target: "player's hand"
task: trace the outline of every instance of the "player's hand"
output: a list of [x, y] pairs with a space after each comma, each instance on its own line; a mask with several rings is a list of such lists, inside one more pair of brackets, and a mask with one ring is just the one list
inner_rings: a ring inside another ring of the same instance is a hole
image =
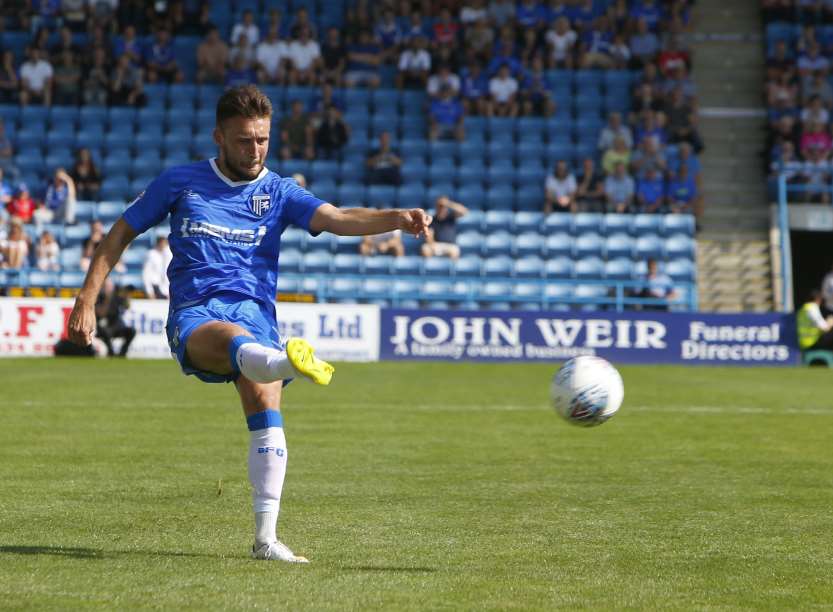
[[81, 346], [89, 346], [92, 342], [93, 335], [96, 327], [95, 305], [81, 300], [76, 300], [68, 321], [68, 337], [71, 342]]
[[421, 209], [410, 209], [401, 211], [399, 222], [399, 229], [417, 237], [424, 234], [432, 222], [432, 217]]

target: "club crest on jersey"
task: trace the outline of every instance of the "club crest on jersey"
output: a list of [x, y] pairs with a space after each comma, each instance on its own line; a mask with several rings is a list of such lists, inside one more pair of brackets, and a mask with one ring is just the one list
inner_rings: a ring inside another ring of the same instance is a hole
[[261, 217], [268, 211], [271, 205], [270, 195], [266, 194], [256, 194], [251, 197], [250, 204], [250, 208], [253, 213], [258, 216]]

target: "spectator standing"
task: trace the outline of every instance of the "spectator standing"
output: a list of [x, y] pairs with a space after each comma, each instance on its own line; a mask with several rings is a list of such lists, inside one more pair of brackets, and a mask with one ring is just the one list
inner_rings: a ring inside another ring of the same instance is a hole
[[578, 208], [586, 211], [601, 212], [605, 212], [605, 197], [604, 182], [601, 173], [597, 172], [594, 160], [588, 157], [583, 160], [581, 179], [578, 183], [576, 195]]
[[31, 197], [28, 186], [24, 183], [20, 183], [17, 188], [16, 193], [9, 203], [7, 209], [12, 219], [17, 219], [24, 223], [28, 223], [32, 221], [33, 216], [36, 206], [35, 202]]
[[303, 109], [303, 103], [299, 100], [293, 100], [291, 104], [291, 112], [280, 122], [281, 144], [281, 159], [299, 158], [312, 159], [314, 155], [314, 133], [310, 117]]
[[60, 247], [50, 231], [44, 230], [40, 235], [39, 240], [36, 246], [36, 264], [38, 269], [42, 271], [59, 271], [61, 267], [60, 264]]
[[340, 32], [338, 28], [332, 27], [327, 30], [327, 36], [325, 41], [321, 48], [322, 66], [322, 80], [336, 86], [340, 87], [342, 83], [344, 70], [346, 65], [346, 47], [343, 45]]
[[146, 102], [146, 96], [144, 90], [142, 69], [133, 65], [127, 55], [122, 55], [117, 62], [110, 84], [110, 102], [115, 105], [125, 105], [137, 107], [143, 106]]
[[497, 116], [517, 117], [518, 113], [518, 105], [517, 101], [518, 83], [516, 79], [510, 75], [510, 67], [506, 64], [502, 64], [499, 69], [497, 75], [489, 80], [489, 90], [491, 98], [491, 102], [492, 112]]
[[49, 107], [52, 102], [52, 92], [54, 71], [52, 66], [43, 56], [43, 51], [35, 47], [30, 47], [28, 53], [28, 60], [20, 66], [20, 81], [21, 85], [20, 96], [20, 103], [24, 106], [31, 102], [38, 101]]
[[344, 77], [344, 82], [348, 87], [367, 86], [374, 88], [378, 87], [381, 82], [379, 71], [379, 67], [382, 61], [381, 47], [373, 40], [368, 30], [362, 30], [356, 43], [348, 46], [347, 51], [348, 62]]
[[12, 50], [6, 50], [2, 52], [2, 63], [0, 66], [0, 103], [9, 104], [17, 102], [20, 85], [17, 71], [14, 64], [14, 56]]
[[339, 109], [332, 104], [327, 107], [324, 118], [318, 128], [316, 134], [316, 143], [319, 156], [329, 159], [337, 157], [341, 150], [348, 142], [350, 134], [349, 128], [342, 118]]
[[566, 161], [560, 160], [556, 162], [552, 175], [547, 176], [545, 183], [545, 199], [544, 212], [548, 214], [554, 212], [577, 212], [577, 206], [576, 197], [578, 186], [575, 177], [569, 170]]
[[422, 257], [446, 257], [455, 260], [460, 258], [460, 247], [456, 244], [457, 226], [457, 220], [469, 213], [467, 207], [460, 203], [452, 200], [446, 196], [439, 196], [435, 202], [435, 211], [432, 223], [425, 234], [425, 241], [421, 248]]
[[7, 269], [13, 269], [18, 270], [27, 267], [27, 262], [29, 251], [29, 244], [21, 222], [13, 220], [9, 228], [8, 236], [0, 241], [0, 254], [2, 257], [0, 263], [0, 267]]
[[368, 183], [377, 184], [399, 185], [401, 182], [401, 171], [402, 159], [391, 149], [390, 136], [389, 132], [385, 131], [379, 135], [379, 147], [371, 151], [366, 160], [367, 176]]
[[613, 172], [608, 175], [604, 183], [604, 189], [606, 204], [606, 212], [624, 213], [634, 211], [633, 200], [635, 192], [635, 182], [627, 173], [627, 164], [622, 162], [617, 162], [614, 166]]
[[293, 85], [315, 85], [317, 81], [317, 72], [321, 62], [321, 52], [319, 44], [311, 38], [309, 27], [301, 28], [299, 38], [289, 44], [287, 54], [290, 66], [289, 83]]
[[289, 61], [289, 45], [279, 37], [278, 27], [274, 26], [269, 29], [266, 39], [260, 42], [257, 47], [255, 57], [257, 68], [258, 83], [284, 84], [287, 79], [287, 65]]
[[666, 195], [665, 190], [665, 184], [662, 177], [655, 168], [649, 167], [645, 172], [643, 177], [639, 179], [637, 183], [636, 200], [638, 211], [644, 213], [657, 213], [664, 212]]
[[98, 200], [101, 183], [101, 176], [93, 160], [89, 149], [82, 148], [77, 151], [74, 165], [70, 175], [75, 184], [77, 198], [83, 200]]
[[440, 89], [438, 98], [431, 101], [430, 112], [429, 139], [434, 140], [452, 137], [458, 141], [463, 141], [465, 137], [464, 124], [464, 110], [461, 103], [453, 97], [453, 92], [449, 85], [443, 84]]
[[225, 82], [226, 71], [229, 60], [229, 47], [222, 39], [217, 28], [212, 26], [208, 31], [205, 37], [197, 48], [197, 82], [205, 83], [221, 84]]
[[396, 79], [396, 84], [399, 89], [407, 88], [422, 89], [426, 87], [428, 76], [431, 69], [431, 57], [426, 48], [426, 39], [421, 36], [414, 36], [409, 40], [407, 48], [401, 54], [398, 63], [398, 73]]
[[401, 230], [397, 230], [369, 236], [364, 236], [359, 246], [359, 253], [364, 256], [381, 255], [391, 255], [395, 257], [402, 257], [405, 253], [404, 245], [401, 236]]
[[143, 264], [142, 277], [145, 294], [149, 299], [167, 299], [169, 295], [169, 283], [167, 275], [167, 269], [172, 259], [172, 254], [165, 236], [158, 236], [154, 248], [148, 250]]

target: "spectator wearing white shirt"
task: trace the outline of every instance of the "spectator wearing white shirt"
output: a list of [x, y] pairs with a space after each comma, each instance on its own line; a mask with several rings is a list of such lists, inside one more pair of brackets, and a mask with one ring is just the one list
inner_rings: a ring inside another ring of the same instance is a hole
[[511, 76], [510, 70], [508, 64], [502, 64], [497, 75], [489, 80], [489, 91], [492, 103], [492, 107], [493, 111], [496, 116], [503, 116], [516, 117], [518, 113], [518, 105], [517, 101], [518, 83], [516, 79]]
[[147, 297], [151, 299], [167, 299], [169, 296], [169, 283], [167, 275], [167, 269], [173, 257], [166, 238], [162, 236], [157, 237], [155, 247], [147, 252], [142, 271], [142, 278], [145, 292]]
[[545, 40], [547, 44], [550, 48], [549, 63], [550, 68], [560, 68], [571, 69], [574, 65], [574, 49], [578, 37], [576, 32], [570, 28], [570, 24], [567, 18], [562, 16], [556, 20], [553, 27], [546, 33]]
[[36, 264], [38, 269], [44, 271], [60, 271], [60, 247], [50, 231], [44, 230], [41, 234], [36, 249]]
[[816, 95], [809, 99], [807, 106], [801, 111], [801, 123], [807, 125], [813, 123], [827, 124], [829, 120], [829, 112], [823, 105], [821, 97]]
[[431, 68], [431, 57], [426, 48], [426, 39], [421, 36], [413, 36], [409, 42], [408, 47], [401, 54], [398, 63], [398, 71], [396, 82], [398, 88], [425, 88]]
[[21, 89], [20, 94], [20, 103], [24, 106], [35, 100], [39, 100], [46, 106], [50, 106], [52, 101], [53, 67], [48, 61], [44, 59], [42, 51], [35, 47], [31, 47], [28, 53], [29, 59], [20, 66], [20, 74]]
[[289, 45], [284, 41], [280, 40], [277, 26], [271, 26], [267, 38], [258, 44], [255, 56], [259, 83], [270, 83], [283, 84], [286, 77], [286, 65], [289, 55]]
[[614, 142], [617, 137], [622, 139], [629, 150], [633, 145], [633, 139], [631, 130], [627, 125], [623, 125], [620, 112], [614, 112], [609, 113], [607, 125], [602, 130], [599, 136], [598, 143], [599, 150], [605, 151], [613, 147]]
[[317, 70], [321, 61], [321, 52], [319, 44], [311, 38], [308, 28], [302, 28], [298, 39], [291, 42], [288, 49], [288, 56], [291, 67], [288, 82], [292, 85], [315, 85], [317, 80]]
[[544, 212], [548, 214], [554, 212], [577, 212], [576, 194], [578, 187], [575, 177], [569, 170], [566, 161], [560, 159], [555, 166], [553, 174], [547, 176], [545, 183], [545, 199]]
[[254, 17], [251, 10], [244, 10], [243, 15], [242, 22], [235, 24], [232, 30], [231, 37], [231, 44], [237, 45], [241, 36], [245, 36], [248, 44], [253, 47], [259, 43], [260, 39], [260, 31], [258, 27], [254, 22]]
[[461, 83], [459, 76], [453, 73], [447, 64], [441, 64], [438, 68], [437, 73], [428, 78], [427, 87], [427, 92], [430, 97], [436, 99], [440, 97], [440, 91], [447, 87], [450, 90], [453, 97], [459, 96]]
[[484, 0], [468, 0], [460, 10], [459, 19], [464, 26], [468, 26], [481, 19], [484, 19], [488, 17], [488, 10], [486, 9]]

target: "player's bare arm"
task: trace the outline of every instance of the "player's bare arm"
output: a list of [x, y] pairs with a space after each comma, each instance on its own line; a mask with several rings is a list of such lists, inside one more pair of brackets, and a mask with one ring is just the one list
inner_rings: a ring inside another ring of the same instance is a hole
[[323, 204], [317, 209], [310, 223], [310, 231], [315, 232], [327, 231], [339, 235], [374, 235], [398, 229], [415, 236], [424, 235], [433, 218], [421, 209], [402, 209], [380, 210], [364, 208], [340, 209], [330, 204]]
[[96, 299], [107, 276], [119, 260], [124, 251], [137, 234], [121, 217], [115, 224], [96, 249], [82, 288], [77, 297], [68, 322], [68, 334], [69, 340], [77, 344], [85, 346], [91, 344], [96, 325], [95, 306]]

